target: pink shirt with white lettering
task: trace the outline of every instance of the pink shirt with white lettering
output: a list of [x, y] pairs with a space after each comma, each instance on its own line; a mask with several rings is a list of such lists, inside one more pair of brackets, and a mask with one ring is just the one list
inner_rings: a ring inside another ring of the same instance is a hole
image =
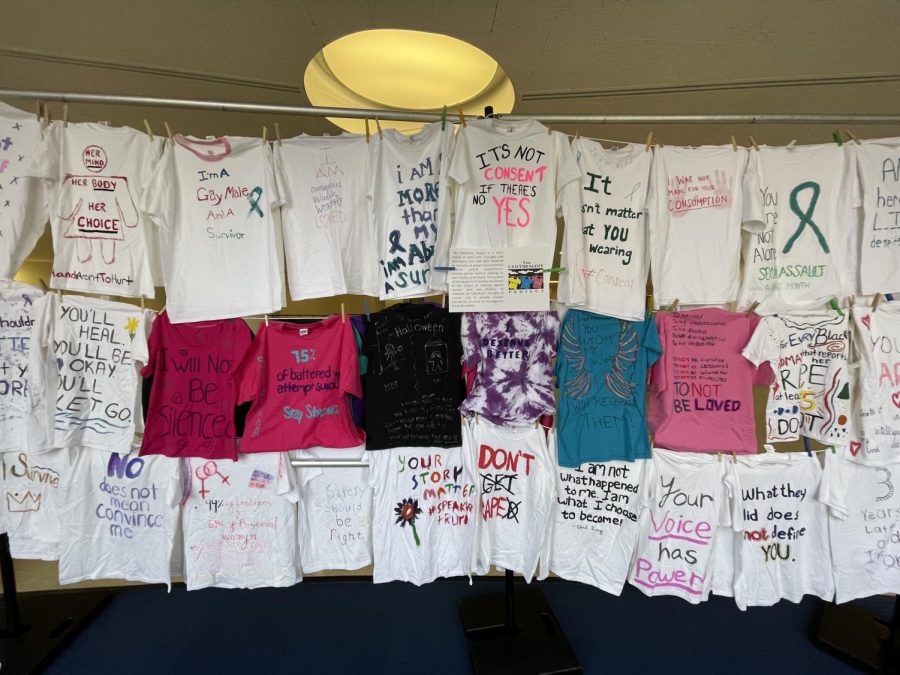
[[362, 398], [357, 347], [351, 322], [342, 320], [339, 315], [309, 324], [296, 324], [273, 321], [261, 326], [254, 343], [235, 373], [239, 402], [253, 401], [242, 440], [241, 451], [250, 453], [304, 449], [313, 447], [340, 448], [356, 447], [365, 441], [365, 432], [354, 424], [351, 414], [348, 394]]

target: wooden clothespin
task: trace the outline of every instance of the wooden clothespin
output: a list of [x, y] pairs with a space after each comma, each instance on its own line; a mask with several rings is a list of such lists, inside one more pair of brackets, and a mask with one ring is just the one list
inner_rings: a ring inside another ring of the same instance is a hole
[[365, 126], [365, 130], [366, 140], [368, 144], [370, 141], [370, 131], [369, 122], [368, 118], [364, 118]]
[[346, 323], [345, 304], [346, 303], [342, 303], [340, 304], [341, 314], [341, 319], [342, 323]]
[[462, 105], [458, 106], [458, 111], [460, 122], [463, 127], [467, 127], [467, 124], [465, 115], [463, 111]]
[[737, 145], [736, 140], [734, 135], [730, 136], [732, 147], [734, 152], [737, 152]]
[[758, 151], [759, 147], [753, 136], [749, 136], [749, 138], [751, 145], [754, 149]]
[[50, 289], [46, 281], [45, 282], [43, 278], [39, 278], [39, 282], [43, 291], [46, 292], [50, 292]]
[[441, 127], [442, 131], [445, 130], [446, 126], [447, 114], [447, 107], [445, 104], [442, 109], [441, 118]]
[[39, 122], [42, 120], [43, 103], [41, 100], [37, 100], [36, 103], [36, 117]]
[[844, 313], [840, 306], [836, 296], [829, 301], [829, 306], [841, 316], [844, 316]]
[[649, 152], [652, 144], [653, 142], [653, 132], [651, 131], [648, 135], [646, 139], [645, 150], [645, 152]]
[[679, 304], [679, 300], [677, 297], [669, 307], [667, 311], [676, 312]]
[[721, 463], [722, 461], [722, 454], [719, 452], [716, 453], [718, 463]]
[[855, 296], [851, 294], [848, 298], [848, 303], [851, 310], [852, 311], [855, 307]]
[[268, 131], [266, 126], [264, 125], [262, 128], [262, 143], [264, 146], [267, 142], [267, 137]]
[[266, 326], [269, 326], [269, 315], [267, 314], [265, 315], [264, 316], [264, 322]]
[[279, 123], [275, 122], [274, 125], [274, 129], [277, 143], [281, 146], [282, 140]]
[[140, 298], [140, 306], [142, 311], [144, 311], [146, 308], [145, 303], [145, 299], [143, 295], [141, 295]]
[[446, 298], [446, 296], [443, 292], [441, 295], [441, 307], [442, 309], [445, 308]]
[[575, 141], [580, 139], [580, 131], [578, 127], [576, 127]]
[[144, 119], [143, 120], [144, 126], [149, 138], [152, 140], [154, 139], [154, 135], [151, 127], [149, 122], [146, 118]]
[[174, 142], [174, 134], [171, 127], [168, 122], [164, 121], [164, 127], [165, 127], [168, 138], [170, 141]]
[[52, 117], [50, 107], [48, 103], [44, 103], [43, 108], [44, 121], [46, 125], [49, 125], [52, 120]]
[[876, 311], [881, 300], [881, 293], [876, 293], [874, 296], [871, 308], [873, 312]]
[[69, 107], [67, 103], [63, 103], [63, 121], [64, 127], [68, 127], [69, 115]]
[[735, 452], [731, 452], [732, 463], [735, 464], [737, 463], [736, 457], [736, 453]]
[[552, 128], [550, 124], [548, 122], [547, 127], [547, 134], [550, 135], [551, 135], [552, 131]]
[[378, 117], [377, 116], [374, 118], [379, 137], [383, 139], [383, 131]]
[[861, 145], [861, 143], [857, 137], [848, 129], [844, 129], [847, 135], [855, 144], [860, 145]]
[[760, 302], [758, 301], [754, 301], [748, 309], [746, 313], [748, 315], [753, 314], [760, 304]]

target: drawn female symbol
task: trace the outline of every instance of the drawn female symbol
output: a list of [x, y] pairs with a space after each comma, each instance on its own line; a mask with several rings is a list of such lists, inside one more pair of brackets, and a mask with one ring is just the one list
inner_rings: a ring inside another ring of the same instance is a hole
[[210, 492], [205, 487], [205, 481], [213, 476], [219, 476], [222, 484], [225, 485], [229, 484], [229, 477], [225, 476], [218, 470], [217, 465], [214, 461], [208, 461], [197, 468], [194, 475], [201, 481], [201, 487], [198, 493], [202, 499]]
[[[790, 208], [800, 219], [797, 229], [787, 242], [782, 253], [789, 253], [797, 239], [807, 225], [812, 229], [821, 247], [825, 253], [831, 253], [823, 234], [812, 218], [820, 192], [820, 186], [812, 181], [807, 181], [795, 187], [790, 194]], [[806, 211], [801, 211], [796, 197], [800, 192], [806, 190], [812, 190]]]
[[248, 199], [250, 203], [250, 210], [248, 214], [249, 215], [255, 212], [261, 217], [263, 217], [263, 212], [259, 206], [259, 202], [263, 192], [262, 187], [256, 186], [248, 193]]

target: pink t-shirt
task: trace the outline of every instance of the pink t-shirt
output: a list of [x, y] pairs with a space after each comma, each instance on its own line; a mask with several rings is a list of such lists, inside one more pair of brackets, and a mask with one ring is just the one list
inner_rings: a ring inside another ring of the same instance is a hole
[[757, 452], [752, 387], [755, 381], [766, 383], [771, 380], [771, 372], [755, 366], [742, 356], [742, 350], [752, 335], [760, 319], [756, 314], [734, 313], [712, 307], [684, 312], [656, 312], [655, 317], [664, 356], [652, 367], [651, 376], [648, 424], [654, 435], [654, 446], [675, 450], [702, 452], [723, 451], [749, 454]]
[[237, 393], [230, 375], [251, 345], [252, 332], [241, 318], [190, 323], [172, 324], [164, 310], [153, 322], [148, 343], [149, 361], [141, 371], [141, 377], [153, 377], [140, 455], [162, 454], [171, 457], [195, 457], [211, 459], [237, 459], [236, 435], [234, 421]]
[[348, 393], [361, 399], [362, 395], [357, 347], [351, 322], [341, 320], [341, 316], [334, 316], [312, 324], [294, 324], [274, 321], [261, 326], [254, 343], [235, 373], [240, 402], [253, 400], [242, 441], [240, 451], [249, 453], [303, 449], [314, 447], [339, 448], [356, 447], [365, 440], [365, 433], [352, 421]]

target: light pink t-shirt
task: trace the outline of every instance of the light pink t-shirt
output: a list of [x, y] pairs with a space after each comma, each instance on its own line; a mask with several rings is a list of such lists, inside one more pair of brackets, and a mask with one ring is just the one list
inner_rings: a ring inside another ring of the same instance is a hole
[[177, 324], [172, 324], [165, 310], [154, 320], [149, 339], [149, 361], [140, 372], [143, 378], [153, 377], [153, 381], [141, 447], [140, 456], [159, 454], [174, 457], [191, 457], [238, 460], [234, 420], [237, 395], [231, 375], [251, 344], [252, 333], [242, 318]]
[[234, 375], [237, 385], [239, 402], [252, 401], [240, 450], [245, 453], [295, 450], [314, 447], [343, 448], [360, 446], [365, 438], [365, 432], [354, 424], [351, 414], [348, 393], [361, 399], [362, 395], [357, 347], [351, 322], [337, 315], [308, 325], [273, 321], [260, 327], [259, 333]]
[[761, 372], [740, 353], [751, 337], [760, 318], [754, 314], [734, 313], [714, 308], [705, 308], [683, 312], [656, 312], [655, 317], [664, 356], [652, 367], [651, 376], [648, 421], [656, 446], [674, 450], [705, 452], [717, 451], [743, 453], [757, 453], [752, 390], [755, 378], [766, 384], [771, 380], [771, 372]]

